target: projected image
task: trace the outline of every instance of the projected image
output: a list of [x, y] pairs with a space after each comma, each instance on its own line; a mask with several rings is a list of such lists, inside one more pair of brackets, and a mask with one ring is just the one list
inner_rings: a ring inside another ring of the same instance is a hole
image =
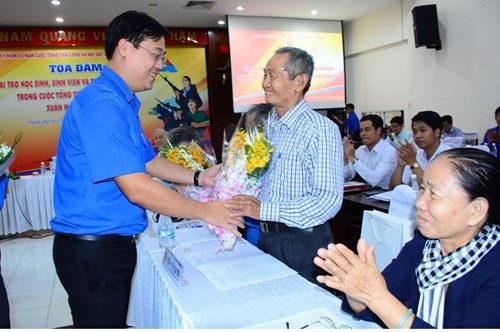
[[[305, 50], [314, 57], [315, 67], [310, 89], [305, 97], [310, 106], [315, 109], [336, 108], [341, 108], [345, 106], [344, 59], [341, 22], [335, 21], [328, 21], [251, 17], [229, 16], [228, 20], [234, 107], [234, 112], [245, 112], [251, 105], [264, 102], [264, 95], [261, 85], [265, 65], [276, 49], [286, 46], [298, 47]], [[264, 31], [262, 27], [268, 28]]]

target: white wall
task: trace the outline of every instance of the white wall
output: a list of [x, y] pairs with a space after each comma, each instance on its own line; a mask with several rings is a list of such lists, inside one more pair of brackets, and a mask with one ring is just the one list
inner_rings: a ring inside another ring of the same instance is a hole
[[[442, 115], [449, 114], [453, 116], [455, 124], [463, 130], [478, 130], [481, 136], [486, 129], [495, 125], [494, 112], [500, 103], [500, 0], [437, 0], [433, 1], [413, 0], [402, 0], [401, 2], [353, 21], [344, 23], [345, 40], [347, 101], [356, 104], [356, 112], [404, 109], [405, 113], [406, 128], [410, 129], [410, 120], [418, 112], [424, 110], [433, 110]], [[411, 12], [414, 6], [437, 4], [437, 9], [442, 49], [438, 51], [423, 47], [415, 48], [413, 32], [413, 20]]]

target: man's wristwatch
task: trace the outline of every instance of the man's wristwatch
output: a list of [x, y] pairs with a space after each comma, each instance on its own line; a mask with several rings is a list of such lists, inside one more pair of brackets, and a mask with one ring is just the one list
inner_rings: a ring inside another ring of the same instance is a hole
[[410, 166], [411, 171], [412, 170], [415, 169], [420, 168], [420, 164], [419, 166], [418, 162], [416, 162]]
[[196, 170], [194, 174], [193, 180], [194, 186], [199, 187], [200, 187], [199, 181], [199, 177], [201, 172], [202, 171]]

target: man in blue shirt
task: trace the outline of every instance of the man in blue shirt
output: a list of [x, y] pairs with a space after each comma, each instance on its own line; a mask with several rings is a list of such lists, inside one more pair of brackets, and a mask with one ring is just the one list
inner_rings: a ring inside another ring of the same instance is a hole
[[292, 47], [285, 47], [277, 50], [264, 69], [263, 87], [266, 101], [274, 106], [268, 120], [268, 136], [274, 145], [274, 152], [258, 199], [251, 196], [237, 195], [227, 202], [228, 207], [235, 209], [234, 216], [246, 216], [259, 220], [261, 232], [258, 247], [286, 264], [308, 280], [316, 284], [316, 276], [322, 271], [317, 269], [312, 260], [316, 256], [317, 249], [333, 240], [330, 226], [328, 222], [340, 209], [343, 197], [343, 151], [338, 127], [326, 117], [321, 115], [310, 108], [303, 97], [309, 88], [314, 67], [314, 61], [306, 51]]
[[[5, 329], [10, 328], [10, 310], [8, 298], [5, 285], [1, 273], [1, 265], [0, 268], [0, 329]], [[4, 204], [4, 201], [6, 197], [8, 185], [9, 180], [5, 173], [0, 176], [0, 212]], [[1, 259], [1, 252], [0, 257]]]
[[356, 148], [362, 145], [360, 135], [360, 122], [354, 110], [355, 106], [351, 103], [347, 103], [345, 109], [348, 116], [343, 122], [334, 115], [333, 116], [333, 120], [344, 127], [347, 131], [348, 138], [352, 140]]
[[138, 114], [141, 104], [135, 93], [151, 89], [156, 78], [165, 63], [165, 28], [158, 22], [146, 14], [135, 11], [128, 11], [116, 17], [107, 28], [105, 49], [108, 65], [104, 67], [100, 76], [78, 93], [65, 114], [58, 145], [58, 165], [54, 188], [54, 203], [56, 215], [51, 222], [51, 227], [55, 234], [53, 254], [57, 274], [69, 296], [69, 303], [75, 328], [125, 328], [131, 283], [136, 263], [135, 237], [147, 227], [146, 209], [173, 217], [202, 219], [214, 225], [225, 227], [237, 235], [241, 236], [234, 226], [245, 227], [242, 218], [232, 217], [223, 202], [201, 203], [181, 196], [155, 180], [151, 176], [178, 183], [200, 185], [212, 185], [219, 168], [213, 168], [200, 173], [182, 167], [156, 156], [148, 139], [144, 136]]

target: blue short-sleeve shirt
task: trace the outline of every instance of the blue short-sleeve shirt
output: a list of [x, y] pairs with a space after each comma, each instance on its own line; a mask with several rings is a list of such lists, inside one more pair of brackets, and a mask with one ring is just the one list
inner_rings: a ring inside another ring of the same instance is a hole
[[104, 67], [101, 75], [78, 93], [68, 108], [64, 118], [58, 145], [57, 155], [58, 163], [54, 187], [54, 204], [56, 215], [51, 221], [52, 231], [64, 233], [102, 235], [107, 234], [133, 235], [143, 232], [148, 222], [144, 208], [130, 202], [115, 183], [114, 177], [127, 174], [145, 172], [145, 164], [154, 158], [155, 154], [150, 143], [143, 133], [139, 117], [140, 102], [121, 78], [108, 67]]

